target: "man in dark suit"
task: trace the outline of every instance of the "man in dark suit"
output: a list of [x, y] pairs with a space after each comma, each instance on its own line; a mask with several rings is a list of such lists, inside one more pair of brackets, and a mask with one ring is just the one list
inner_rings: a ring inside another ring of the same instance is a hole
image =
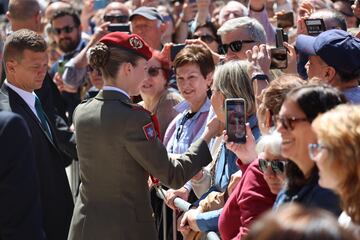
[[40, 187], [40, 197], [43, 216], [43, 224], [46, 235], [49, 240], [66, 240], [73, 210], [73, 202], [71, 193], [64, 167], [64, 161], [59, 150], [55, 134], [51, 123], [43, 110], [39, 99], [34, 92], [35, 89], [41, 88], [47, 69], [47, 61], [46, 42], [41, 36], [34, 32], [26, 29], [22, 29], [12, 33], [7, 37], [4, 48], [4, 60], [7, 78], [4, 83], [0, 91], [0, 109], [11, 111], [17, 113], [23, 117], [29, 127], [32, 139], [31, 143], [35, 156]]
[[31, 146], [31, 139], [30, 132], [24, 120], [17, 114], [10, 112], [0, 111], [0, 144], [1, 148], [0, 171], [0, 240], [21, 240], [25, 239], [32, 240], [45, 240], [46, 238], [42, 228], [41, 213], [39, 194], [39, 188], [34, 157], [33, 150]]
[[[64, 101], [62, 99], [61, 95], [49, 74], [46, 74], [41, 88], [35, 90], [36, 95], [38, 96], [47, 115], [50, 121], [55, 127], [55, 133], [58, 139], [59, 147], [64, 154], [65, 165], [71, 164], [72, 159], [76, 159], [77, 157], [74, 140], [73, 133], [69, 130], [67, 117], [65, 112], [66, 110]], [[43, 26], [41, 20], [41, 11], [39, 2], [36, 0], [9, 0], [9, 10], [6, 14], [8, 20], [11, 26], [12, 31], [16, 31], [22, 29], [29, 29], [39, 33], [43, 33]], [[6, 77], [4, 70], [0, 82], [2, 84]]]

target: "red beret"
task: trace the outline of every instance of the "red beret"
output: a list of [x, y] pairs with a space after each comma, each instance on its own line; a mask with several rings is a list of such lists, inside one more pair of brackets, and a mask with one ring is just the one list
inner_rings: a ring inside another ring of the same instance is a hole
[[134, 53], [139, 55], [147, 60], [148, 60], [152, 57], [152, 53], [149, 47], [142, 38], [135, 34], [131, 34], [124, 32], [111, 32], [100, 39], [100, 42], [113, 46], [129, 50]]

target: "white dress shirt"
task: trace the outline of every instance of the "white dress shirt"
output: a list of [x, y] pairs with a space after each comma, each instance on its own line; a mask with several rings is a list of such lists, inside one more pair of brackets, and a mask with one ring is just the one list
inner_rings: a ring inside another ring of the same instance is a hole
[[35, 106], [35, 98], [36, 94], [33, 92], [28, 92], [13, 85], [6, 80], [5, 79], [5, 84], [19, 95], [26, 103], [35, 115], [39, 120], [40, 121], [41, 121], [37, 114], [37, 112]]

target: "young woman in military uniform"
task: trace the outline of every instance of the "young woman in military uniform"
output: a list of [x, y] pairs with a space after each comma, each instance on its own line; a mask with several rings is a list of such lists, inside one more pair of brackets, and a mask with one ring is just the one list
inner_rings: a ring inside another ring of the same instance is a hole
[[112, 32], [103, 37], [97, 45], [90, 49], [89, 60], [91, 67], [101, 71], [105, 83], [103, 88], [96, 97], [79, 105], [74, 114], [74, 120], [80, 168], [81, 185], [72, 220], [69, 236], [70, 240], [108, 239], [106, 240], [157, 239], [149, 201], [149, 192], [147, 182], [149, 174], [159, 178], [163, 184], [173, 188], [179, 188], [205, 165], [211, 157], [206, 142], [210, 140], [205, 136], [190, 147], [189, 151], [176, 159], [169, 159], [166, 149], [158, 139], [151, 115], [141, 107], [131, 103], [130, 96], [138, 95], [142, 82], [146, 75], [147, 67], [147, 60], [151, 58], [151, 53], [146, 43], [138, 35], [119, 32]]

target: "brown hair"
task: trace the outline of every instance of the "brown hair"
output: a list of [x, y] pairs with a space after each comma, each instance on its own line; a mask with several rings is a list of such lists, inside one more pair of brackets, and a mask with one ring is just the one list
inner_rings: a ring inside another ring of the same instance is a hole
[[187, 64], [197, 64], [199, 67], [200, 71], [204, 78], [206, 78], [208, 74], [214, 71], [215, 67], [214, 61], [213, 61], [211, 52], [205, 47], [201, 45], [197, 45], [196, 44], [192, 45], [188, 45], [178, 53], [173, 63], [174, 68], [176, 74], [176, 69]]
[[262, 102], [266, 108], [270, 111], [272, 115], [275, 115], [279, 113], [282, 104], [284, 100], [286, 95], [291, 89], [304, 85], [306, 82], [296, 75], [284, 74], [271, 81], [268, 87], [264, 90], [260, 96], [262, 98]]
[[43, 37], [35, 32], [27, 29], [22, 29], [12, 33], [12, 34], [7, 37], [5, 42], [4, 49], [4, 61], [5, 63], [11, 59], [14, 59], [18, 61], [22, 60], [24, 50], [30, 50], [36, 52], [45, 52], [47, 49], [47, 45]]
[[312, 124], [313, 128], [319, 139], [328, 149], [329, 156], [326, 160], [326, 164], [330, 164], [331, 168], [336, 169], [336, 176], [332, 177], [339, 179], [340, 183], [336, 190], [340, 193], [344, 209], [356, 224], [360, 224], [360, 207], [359, 203], [360, 181], [360, 106], [352, 105], [342, 104], [316, 118]]
[[316, 208], [307, 208], [295, 203], [282, 205], [277, 211], [270, 211], [252, 225], [248, 234], [245, 238], [245, 240], [286, 240], [290, 239], [295, 240], [316, 240], [320, 239], [325, 240], [355, 240], [354, 236], [347, 230], [340, 226], [336, 218], [330, 213], [324, 210]]
[[107, 45], [101, 42], [100, 42], [90, 49], [89, 54], [89, 63], [92, 68], [101, 71], [102, 75], [105, 79], [110, 79], [114, 80], [119, 68], [122, 63], [130, 63], [135, 66], [138, 59], [143, 58], [138, 55], [128, 50], [117, 47]]

